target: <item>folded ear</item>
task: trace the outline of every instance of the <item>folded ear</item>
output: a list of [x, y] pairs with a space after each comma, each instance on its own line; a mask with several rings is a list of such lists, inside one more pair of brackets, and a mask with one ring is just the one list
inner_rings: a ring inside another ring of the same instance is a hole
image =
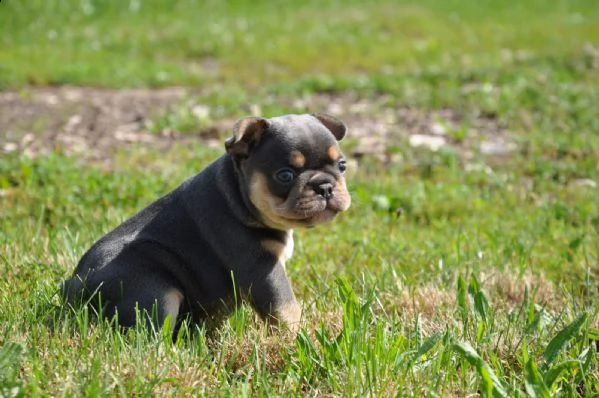
[[326, 128], [330, 130], [337, 140], [337, 141], [341, 141], [344, 137], [346, 133], [347, 129], [346, 125], [338, 119], [330, 115], [321, 113], [313, 113], [311, 115], [319, 120]]
[[228, 154], [232, 156], [236, 156], [247, 157], [252, 147], [257, 143], [261, 136], [268, 127], [268, 122], [266, 119], [257, 117], [249, 117], [240, 120], [236, 123], [233, 129], [233, 136], [225, 141], [225, 147]]

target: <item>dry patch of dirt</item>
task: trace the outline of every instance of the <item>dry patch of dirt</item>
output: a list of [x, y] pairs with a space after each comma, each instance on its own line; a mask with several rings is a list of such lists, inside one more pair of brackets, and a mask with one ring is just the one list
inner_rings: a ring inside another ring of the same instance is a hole
[[17, 151], [33, 156], [54, 151], [81, 155], [87, 158], [96, 158], [107, 156], [116, 148], [135, 142], [140, 142], [150, 145], [164, 145], [173, 138], [149, 133], [147, 129], [148, 121], [182, 99], [187, 95], [186, 90], [179, 88], [160, 90], [107, 90], [90, 88], [61, 87], [33, 89], [22, 92], [8, 92], [0, 93], [0, 148], [6, 152]]
[[[86, 87], [66, 87], [28, 89], [21, 92], [0, 92], [0, 153], [19, 152], [32, 156], [57, 151], [90, 159], [108, 159], [115, 150], [132, 144], [163, 148], [176, 142], [203, 140], [210, 144], [227, 132], [234, 123], [234, 119], [213, 121], [193, 132], [182, 133], [175, 131], [150, 132], [151, 122], [175, 107], [190, 107], [189, 115], [199, 108], [210, 114], [211, 103], [202, 103], [202, 93], [179, 87], [157, 90], [111, 90]], [[325, 112], [338, 116], [347, 123], [354, 143], [352, 153], [356, 157], [373, 156], [386, 160], [393, 159], [389, 149], [399, 145], [428, 148], [435, 151], [445, 147], [455, 149], [467, 156], [475, 151], [492, 156], [505, 156], [516, 148], [509, 140], [507, 132], [495, 119], [482, 117], [465, 122], [462, 115], [449, 109], [428, 112], [408, 107], [396, 107], [387, 95], [365, 98], [353, 93], [336, 94], [320, 94], [299, 98], [277, 98], [277, 102], [297, 112]], [[261, 112], [258, 105], [247, 104], [253, 114]]]

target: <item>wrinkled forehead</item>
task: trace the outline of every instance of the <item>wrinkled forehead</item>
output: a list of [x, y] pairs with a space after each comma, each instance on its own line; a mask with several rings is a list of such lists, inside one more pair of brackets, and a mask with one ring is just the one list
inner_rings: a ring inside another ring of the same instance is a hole
[[279, 153], [288, 155], [293, 152], [303, 156], [312, 163], [329, 163], [339, 157], [340, 153], [337, 141], [331, 132], [321, 123], [314, 117], [307, 115], [288, 115], [269, 119], [270, 125], [269, 131], [273, 138], [268, 140], [270, 145], [269, 151], [275, 151]]

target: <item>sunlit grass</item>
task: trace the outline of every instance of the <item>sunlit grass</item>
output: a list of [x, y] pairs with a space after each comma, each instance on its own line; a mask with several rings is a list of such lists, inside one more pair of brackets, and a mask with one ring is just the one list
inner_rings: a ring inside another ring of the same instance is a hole
[[583, 44], [596, 42], [599, 35], [599, 11], [592, 0], [556, 1], [549, 7], [537, 0], [518, 3], [496, 1], [474, 2], [428, 0], [423, 2], [397, 1], [369, 2], [359, 1], [281, 2], [211, 1], [184, 0], [175, 5], [155, 0], [146, 1], [92, 0], [79, 1], [36, 0], [25, 2], [6, 2], [0, 5], [0, 87], [34, 84], [86, 84], [119, 87], [130, 86], [188, 84], [198, 85], [216, 81], [256, 86], [280, 82], [287, 83], [303, 76], [316, 75], [398, 74], [442, 71], [447, 69], [504, 68], [518, 62], [542, 55], [569, 57], [581, 50]]
[[[47, 321], [61, 304], [56, 295], [58, 283], [70, 273], [79, 256], [98, 237], [138, 209], [170, 189], [219, 153], [215, 150], [176, 148], [165, 154], [151, 152], [140, 155], [136, 164], [127, 164], [123, 157], [109, 173], [60, 156], [35, 160], [13, 159], [4, 165], [3, 213], [0, 239], [3, 249], [1, 310], [3, 345], [18, 344], [21, 355], [9, 354], [6, 383], [21, 391], [40, 390], [78, 394], [133, 394], [230, 391], [251, 393], [317, 391], [334, 394], [395, 393], [418, 395], [435, 392], [442, 395], [488, 388], [514, 396], [534, 386], [569, 395], [581, 383], [596, 392], [596, 353], [588, 338], [597, 332], [597, 289], [593, 281], [597, 258], [597, 206], [592, 188], [565, 189], [559, 180], [539, 186], [522, 183], [527, 177], [507, 168], [501, 180], [492, 174], [439, 164], [429, 179], [413, 173], [413, 168], [431, 161], [437, 154], [414, 153], [412, 163], [385, 167], [370, 161], [351, 172], [350, 187], [355, 202], [351, 211], [329, 226], [296, 233], [296, 254], [288, 270], [304, 309], [304, 328], [297, 339], [269, 333], [247, 307], [233, 317], [218, 334], [207, 339], [203, 331], [185, 330], [174, 344], [167, 338], [158, 341], [144, 330], [121, 335], [105, 324], [90, 322], [86, 311], [59, 316], [51, 330]], [[549, 360], [542, 357], [559, 330], [579, 316], [578, 323], [561, 337], [564, 341]], [[535, 372], [546, 376], [558, 364], [561, 374], [543, 387]], [[177, 159], [179, 168], [160, 170]], [[152, 164], [152, 174], [138, 164]]]
[[[167, 129], [194, 133], [210, 122], [243, 116], [257, 109], [266, 117], [288, 112], [321, 111], [292, 101], [325, 92], [371, 101], [384, 98], [373, 119], [402, 107], [426, 110], [450, 109], [463, 119], [463, 126], [447, 134], [456, 147], [435, 152], [413, 149], [399, 138], [392, 143], [388, 165], [370, 158], [352, 159], [348, 177], [353, 207], [331, 225], [296, 232], [296, 253], [286, 269], [305, 312], [299, 336], [268, 330], [247, 305], [239, 310], [213, 335], [186, 323], [174, 340], [162, 331], [151, 333], [142, 326], [121, 334], [85, 310], [62, 311], [57, 288], [89, 246], [102, 235], [197, 172], [223, 152], [198, 142], [165, 150], [128, 146], [108, 154], [110, 163], [89, 162], [56, 153], [36, 158], [2, 153], [0, 165], [0, 396], [260, 396], [264, 395], [387, 396], [595, 396], [599, 394], [598, 355], [599, 202], [597, 198], [599, 58], [599, 10], [593, 1], [468, 2], [428, 0], [417, 3], [402, 1], [247, 2], [79, 1], [1, 1], [0, 6], [0, 86], [18, 88], [26, 98], [25, 84], [85, 84], [121, 87], [182, 84], [199, 86], [201, 93], [153, 120], [149, 128], [157, 133]], [[476, 118], [491, 119], [518, 148], [504, 158], [489, 158], [461, 142]], [[204, 103], [212, 110], [207, 120], [199, 120], [189, 105]], [[342, 144], [349, 155], [354, 144], [350, 135]]]

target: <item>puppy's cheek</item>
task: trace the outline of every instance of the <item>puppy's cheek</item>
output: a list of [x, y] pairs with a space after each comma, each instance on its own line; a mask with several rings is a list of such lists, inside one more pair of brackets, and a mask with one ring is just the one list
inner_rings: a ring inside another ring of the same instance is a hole
[[338, 180], [336, 185], [333, 191], [333, 197], [336, 203], [335, 204], [339, 211], [341, 212], [345, 211], [349, 209], [351, 205], [351, 197], [349, 193], [344, 179], [342, 178]]
[[273, 210], [273, 206], [283, 205], [282, 201], [279, 203], [274, 203], [272, 196], [269, 191], [267, 184], [266, 177], [261, 174], [257, 173], [252, 176], [250, 187], [250, 200], [254, 206], [258, 209], [262, 216], [268, 219], [273, 219], [277, 217]]
[[275, 209], [281, 209], [281, 211], [286, 208], [285, 201], [272, 195], [269, 190], [266, 178], [263, 174], [255, 173], [252, 177], [250, 184], [250, 200], [260, 213], [263, 219], [263, 221], [267, 226], [278, 229], [289, 229], [293, 227], [284, 219], [280, 217]]

